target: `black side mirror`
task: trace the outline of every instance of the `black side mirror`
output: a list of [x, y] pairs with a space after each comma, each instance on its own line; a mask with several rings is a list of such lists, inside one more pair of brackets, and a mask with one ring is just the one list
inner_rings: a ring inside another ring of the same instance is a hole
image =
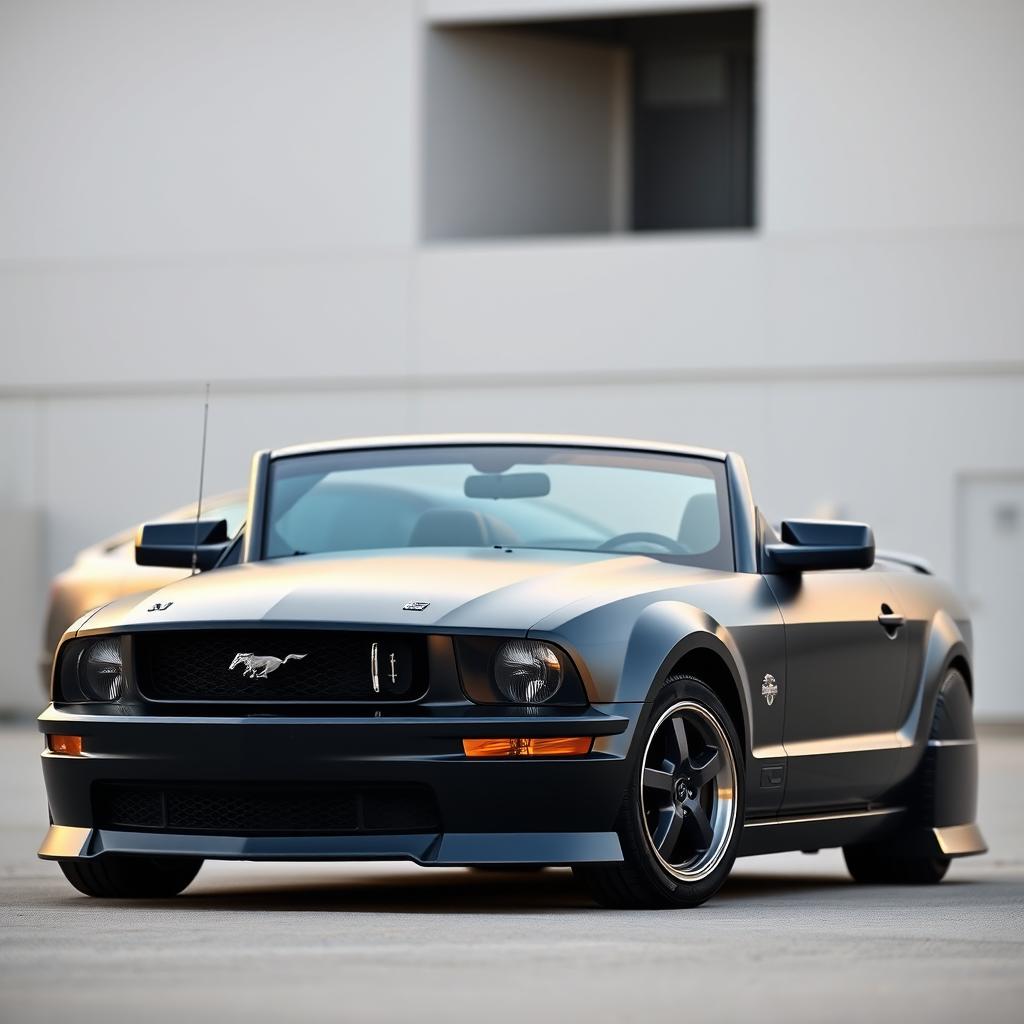
[[781, 543], [767, 543], [764, 548], [764, 572], [777, 573], [864, 568], [872, 567], [875, 557], [875, 543], [871, 527], [861, 523], [815, 520], [784, 520], [781, 526]]
[[135, 560], [138, 565], [180, 568], [192, 568], [194, 551], [196, 555], [196, 565], [201, 571], [213, 568], [230, 544], [226, 519], [144, 524], [140, 527], [136, 537]]

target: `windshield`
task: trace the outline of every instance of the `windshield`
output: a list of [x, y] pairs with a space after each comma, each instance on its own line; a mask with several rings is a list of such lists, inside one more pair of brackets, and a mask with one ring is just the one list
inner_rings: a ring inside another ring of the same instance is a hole
[[263, 558], [371, 549], [450, 547], [499, 547], [644, 553], [724, 570], [733, 568], [722, 463], [714, 460], [621, 450], [536, 446], [468, 445], [367, 450], [282, 457], [271, 462]]

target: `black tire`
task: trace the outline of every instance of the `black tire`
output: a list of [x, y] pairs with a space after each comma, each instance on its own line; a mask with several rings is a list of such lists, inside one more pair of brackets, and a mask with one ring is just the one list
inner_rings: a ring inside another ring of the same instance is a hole
[[[702, 904], [720, 889], [731, 869], [737, 853], [744, 815], [744, 753], [736, 728], [722, 702], [709, 687], [693, 676], [671, 676], [656, 701], [642, 733], [637, 737], [626, 791], [616, 826], [625, 860], [618, 863], [574, 865], [574, 873], [590, 890], [597, 902], [608, 908], [631, 909], [688, 908]], [[677, 718], [683, 722], [686, 749], [674, 765], [670, 756], [660, 759], [659, 745], [664, 737], [671, 746]], [[714, 770], [716, 756], [722, 765], [707, 781], [701, 781], [706, 770]], [[662, 854], [655, 851], [655, 840], [662, 835]], [[641, 780], [658, 776], [657, 785], [647, 785]], [[671, 775], [671, 789], [659, 777]], [[670, 839], [672, 827], [676, 827], [676, 839]], [[689, 824], [677, 825], [676, 818]]]
[[195, 878], [203, 863], [202, 859], [187, 857], [155, 857], [116, 855], [106, 854], [91, 860], [59, 860], [59, 865], [68, 881], [79, 891], [88, 896], [101, 898], [120, 899], [167, 898], [179, 895]]
[[890, 849], [882, 843], [843, 847], [844, 860], [854, 881], [861, 884], [881, 884], [926, 885], [939, 883], [947, 872], [950, 862], [949, 857], [894, 857]]

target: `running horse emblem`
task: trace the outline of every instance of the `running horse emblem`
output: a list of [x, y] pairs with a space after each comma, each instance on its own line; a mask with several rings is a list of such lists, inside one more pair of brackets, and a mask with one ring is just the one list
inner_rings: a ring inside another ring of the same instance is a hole
[[272, 656], [263, 656], [250, 653], [236, 653], [228, 671], [235, 669], [240, 664], [244, 666], [243, 677], [253, 679], [266, 679], [270, 673], [275, 671], [282, 665], [289, 660], [305, 658], [306, 654], [290, 654], [283, 658]]

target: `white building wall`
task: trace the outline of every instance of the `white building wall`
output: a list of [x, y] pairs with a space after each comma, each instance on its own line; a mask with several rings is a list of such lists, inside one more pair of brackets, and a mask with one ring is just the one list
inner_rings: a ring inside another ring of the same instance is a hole
[[[749, 233], [588, 237], [421, 244], [425, 20], [705, 7], [687, 3], [508, 0], [303, 0], [299, 1], [5, 0], [0, 11], [0, 519], [23, 526], [5, 531], [4, 607], [32, 608], [0, 640], [17, 646], [0, 675], [0, 706], [36, 706], [35, 637], [47, 579], [89, 541], [190, 499], [196, 485], [202, 381], [214, 382], [208, 482], [212, 491], [242, 483], [252, 449], [333, 435], [428, 430], [560, 430], [648, 436], [737, 449], [746, 454], [759, 498], [771, 516], [799, 514], [830, 506], [875, 523], [881, 545], [918, 551], [954, 573], [957, 474], [977, 470], [1024, 471], [1024, 88], [1024, 4], [1011, 0], [766, 0], [760, 5], [759, 228]], [[1024, 689], [979, 679], [980, 710], [1024, 716]], [[39, 555], [21, 557], [38, 534]]]
[[883, 232], [1000, 229], [1024, 223], [1024, 131], [1012, 112], [1024, 91], [1024, 66], [1019, 58], [1024, 35], [1024, 6], [1017, 0], [771, 0], [764, 7], [765, 104], [763, 121], [765, 224], [767, 232]]

